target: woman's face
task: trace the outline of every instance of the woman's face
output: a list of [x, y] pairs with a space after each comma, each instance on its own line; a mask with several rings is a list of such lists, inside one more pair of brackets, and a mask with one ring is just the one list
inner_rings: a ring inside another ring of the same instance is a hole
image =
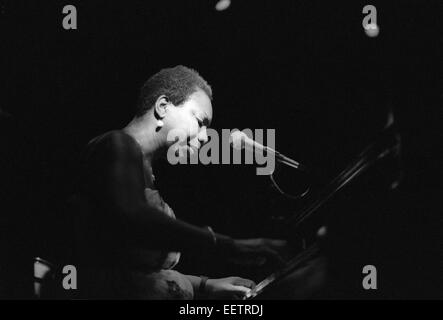
[[[172, 130], [180, 132], [185, 138], [183, 144], [186, 144], [192, 154], [193, 152], [192, 148], [198, 149], [202, 144], [206, 143], [208, 139], [206, 131], [212, 120], [212, 105], [209, 97], [204, 91], [198, 90], [189, 96], [189, 97], [183, 104], [178, 106], [170, 105], [163, 120], [165, 132], [168, 133]], [[167, 144], [169, 148], [175, 141], [168, 141]]]

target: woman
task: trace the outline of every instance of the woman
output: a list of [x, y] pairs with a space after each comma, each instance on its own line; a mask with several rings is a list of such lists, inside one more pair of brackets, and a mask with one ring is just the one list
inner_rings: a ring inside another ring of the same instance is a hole
[[162, 199], [155, 188], [152, 167], [154, 159], [166, 156], [168, 149], [176, 141], [168, 141], [168, 133], [172, 130], [179, 130], [187, 135], [187, 144], [181, 147], [190, 153], [207, 141], [206, 130], [212, 119], [211, 88], [197, 72], [182, 66], [164, 69], [150, 78], [141, 89], [137, 112], [133, 120], [121, 130], [110, 131], [92, 140], [86, 149], [80, 189], [75, 201], [78, 207], [77, 224], [77, 264], [80, 296], [84, 298], [184, 299], [201, 298], [240, 298], [254, 286], [253, 281], [236, 277], [213, 279], [182, 274], [171, 269], [178, 263], [181, 251], [194, 251], [202, 253], [214, 253], [239, 260], [245, 259], [261, 262], [267, 258], [280, 260], [278, 251], [286, 245], [284, 241], [261, 239], [237, 240], [215, 233], [209, 228], [200, 228], [176, 219], [173, 211]]

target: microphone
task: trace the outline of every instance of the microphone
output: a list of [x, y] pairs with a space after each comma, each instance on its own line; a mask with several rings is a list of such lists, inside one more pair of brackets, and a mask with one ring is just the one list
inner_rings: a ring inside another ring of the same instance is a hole
[[268, 152], [272, 154], [276, 154], [276, 151], [273, 149], [263, 145], [255, 141], [247, 136], [244, 132], [239, 131], [235, 131], [231, 133], [230, 141], [233, 147], [238, 150], [245, 149], [249, 150], [250, 151], [254, 151], [254, 149], [260, 151], [264, 151]]
[[309, 168], [292, 159], [269, 147], [263, 145], [248, 137], [244, 132], [239, 131], [235, 131], [231, 133], [230, 138], [231, 145], [238, 150], [245, 149], [253, 152], [253, 151], [257, 152], [258, 151], [264, 152], [265, 151], [269, 154], [274, 155], [277, 160], [278, 161], [299, 170], [307, 172]]

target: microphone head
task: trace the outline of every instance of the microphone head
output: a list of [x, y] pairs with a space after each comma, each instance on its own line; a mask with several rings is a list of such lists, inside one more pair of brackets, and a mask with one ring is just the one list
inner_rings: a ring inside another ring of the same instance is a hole
[[240, 150], [244, 148], [245, 146], [245, 140], [247, 137], [248, 136], [244, 133], [240, 131], [236, 130], [237, 131], [232, 132], [230, 136], [230, 142], [233, 147], [234, 148]]

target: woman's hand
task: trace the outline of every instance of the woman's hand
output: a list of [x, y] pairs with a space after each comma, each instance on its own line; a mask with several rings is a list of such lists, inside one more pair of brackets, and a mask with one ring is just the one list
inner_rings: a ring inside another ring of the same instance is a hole
[[276, 240], [259, 238], [260, 239], [234, 240], [234, 254], [232, 258], [233, 262], [244, 265], [252, 265], [261, 266], [268, 262], [279, 266], [284, 264], [285, 262], [284, 256], [288, 253], [289, 249], [286, 241], [282, 240]]
[[214, 279], [208, 279], [206, 283], [205, 294], [208, 299], [242, 299], [249, 291], [255, 287], [255, 283], [251, 280], [246, 279], [238, 277], [226, 277], [228, 278]]

